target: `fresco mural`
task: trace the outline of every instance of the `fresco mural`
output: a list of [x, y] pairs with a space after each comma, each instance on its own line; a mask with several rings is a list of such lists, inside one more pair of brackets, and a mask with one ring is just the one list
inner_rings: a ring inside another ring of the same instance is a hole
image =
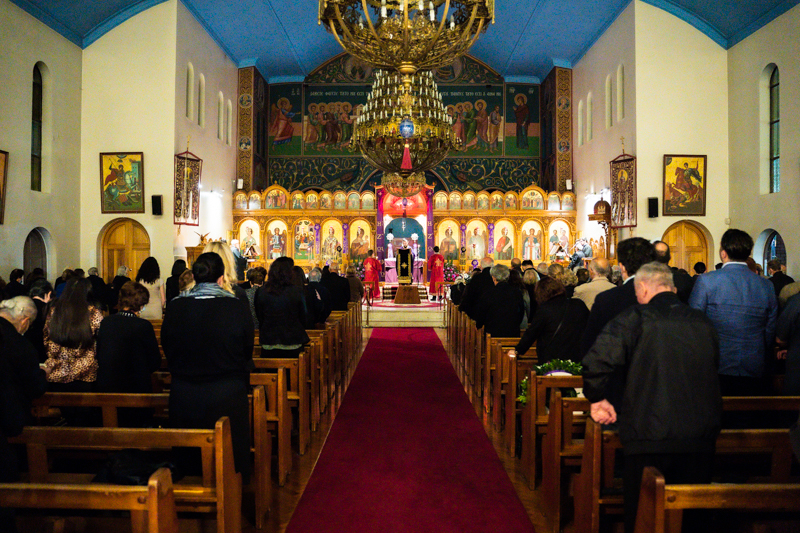
[[452, 152], [450, 156], [464, 155], [475, 156], [494, 154], [502, 155], [503, 151], [503, 97], [502, 86], [493, 87], [470, 85], [449, 85], [439, 87], [443, 102], [450, 117], [456, 137], [461, 138], [462, 144], [460, 151]]
[[320, 256], [324, 264], [328, 265], [333, 262], [340, 262], [342, 257], [343, 230], [341, 222], [337, 220], [326, 220], [321, 227], [321, 241]]
[[505, 155], [515, 157], [540, 157], [539, 144], [540, 140], [539, 117], [539, 86], [530, 84], [506, 84], [505, 134], [507, 141], [505, 145]]
[[347, 85], [328, 86], [307, 86], [305, 92], [306, 114], [304, 118], [304, 133], [303, 151], [304, 155], [354, 155], [348, 150], [353, 133], [353, 128], [357, 117], [367, 100], [367, 91], [364, 85], [345, 86]]
[[533, 209], [540, 210], [544, 209], [544, 200], [542, 194], [538, 191], [533, 190], [529, 191], [526, 191], [523, 195], [521, 203], [521, 209]]
[[268, 138], [269, 142], [268, 151], [269, 156], [296, 156], [301, 154], [302, 108], [302, 84], [298, 83], [290, 84], [270, 84], [269, 89], [269, 113]]
[[265, 206], [267, 209], [278, 208], [285, 208], [287, 199], [286, 198], [286, 194], [282, 191], [277, 189], [273, 189], [267, 193], [266, 198]]

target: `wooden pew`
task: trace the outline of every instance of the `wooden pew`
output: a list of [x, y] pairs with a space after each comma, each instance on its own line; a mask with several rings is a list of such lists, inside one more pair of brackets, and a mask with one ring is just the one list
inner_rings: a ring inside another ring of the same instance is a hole
[[[575, 482], [575, 525], [577, 531], [598, 532], [601, 512], [622, 514], [623, 499], [620, 490], [613, 491], [608, 489], [621, 487], [621, 480], [614, 478], [615, 450], [623, 448], [616, 431], [602, 431], [602, 426], [587, 418], [580, 473]], [[723, 456], [750, 454], [768, 454], [770, 458], [770, 473], [768, 479], [772, 482], [788, 482], [793, 459], [788, 429], [722, 429], [716, 443], [716, 454]], [[749, 411], [785, 411], [796, 413], [800, 406], [800, 397], [723, 397], [723, 408], [726, 412]]]
[[88, 484], [95, 475], [91, 473], [50, 473], [49, 468], [49, 452], [53, 450], [72, 450], [117, 451], [130, 448], [149, 450], [161, 450], [170, 449], [177, 446], [199, 448], [202, 454], [202, 479], [187, 477], [174, 485], [174, 494], [178, 511], [201, 512], [216, 512], [217, 533], [241, 533], [241, 504], [242, 492], [241, 475], [235, 471], [233, 456], [230, 423], [228, 417], [222, 417], [212, 430], [186, 429], [69, 428], [65, 427], [26, 427], [20, 436], [9, 438], [10, 443], [26, 445], [29, 469], [26, 481], [33, 483], [49, 483]]
[[643, 474], [635, 528], [635, 533], [666, 533], [670, 531], [679, 531], [683, 509], [730, 509], [760, 511], [800, 511], [800, 484], [726, 484], [666, 485], [663, 475], [654, 467], [646, 467]]
[[532, 370], [529, 375], [527, 400], [522, 419], [522, 455], [523, 471], [528, 481], [529, 489], [534, 490], [539, 465], [541, 464], [542, 449], [539, 442], [547, 433], [549, 417], [548, 396], [552, 402], [553, 397], [551, 390], [566, 388], [580, 388], [583, 384], [582, 376], [539, 376]]
[[0, 484], [0, 499], [4, 507], [17, 508], [130, 511], [131, 519], [131, 528], [133, 533], [178, 533], [178, 525], [171, 473], [168, 468], [160, 468], [150, 478], [147, 486], [130, 486], [99, 484], [66, 484], [12, 483]]
[[[486, 348], [493, 368], [489, 375], [492, 398], [492, 416], [493, 426], [496, 431], [500, 431], [504, 420], [503, 415], [505, 404], [503, 397], [507, 394], [512, 365], [514, 368], [514, 392], [517, 385], [516, 378], [517, 370], [520, 366], [529, 371], [536, 363], [536, 353], [535, 349], [528, 351], [523, 357], [509, 358], [507, 352], [519, 343], [520, 338], [516, 337], [498, 338], [492, 339], [492, 345]], [[515, 411], [515, 401], [511, 405], [513, 414]]]

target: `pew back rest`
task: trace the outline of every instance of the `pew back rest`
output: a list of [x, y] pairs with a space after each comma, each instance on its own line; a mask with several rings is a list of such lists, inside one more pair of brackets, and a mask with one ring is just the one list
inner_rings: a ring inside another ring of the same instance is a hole
[[102, 412], [103, 427], [118, 427], [118, 408], [142, 408], [165, 409], [169, 406], [169, 393], [60, 393], [48, 392], [39, 398], [32, 401], [35, 413], [55, 407], [93, 407], [100, 408]]

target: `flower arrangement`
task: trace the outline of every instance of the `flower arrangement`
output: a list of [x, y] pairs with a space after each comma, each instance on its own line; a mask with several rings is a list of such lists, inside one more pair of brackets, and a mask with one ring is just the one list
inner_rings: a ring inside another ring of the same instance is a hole
[[359, 279], [363, 281], [365, 278], [365, 270], [363, 264], [363, 260], [354, 260], [353, 265], [355, 269], [357, 275]]
[[454, 265], [452, 260], [447, 260], [443, 268], [444, 277], [444, 281], [449, 282], [453, 282], [459, 273]]
[[[544, 364], [535, 366], [534, 369], [537, 375], [544, 376], [550, 375], [557, 372], [561, 372], [573, 375], [581, 375], [582, 369], [582, 364], [567, 360], [554, 359], [549, 362]], [[526, 376], [520, 383], [518, 388], [519, 394], [516, 400], [524, 405], [527, 401], [529, 384], [529, 378]], [[563, 388], [562, 393], [563, 397], [576, 397], [577, 393], [574, 388]]]

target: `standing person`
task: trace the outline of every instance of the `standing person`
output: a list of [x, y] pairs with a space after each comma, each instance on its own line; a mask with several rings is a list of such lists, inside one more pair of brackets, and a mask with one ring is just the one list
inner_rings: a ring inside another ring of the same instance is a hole
[[324, 324], [330, 314], [332, 309], [331, 304], [331, 297], [330, 293], [327, 289], [321, 282], [322, 276], [322, 271], [316, 267], [310, 271], [308, 278], [309, 288], [315, 292], [317, 300], [322, 304], [313, 307], [314, 315], [314, 324]]
[[[623, 480], [626, 533], [632, 533], [635, 523], [642, 472], [646, 466], [654, 466], [664, 474], [667, 483], [710, 483], [715, 441], [720, 429], [722, 406], [717, 370], [720, 346], [712, 322], [702, 313], [680, 302], [676, 294], [672, 271], [665, 264], [651, 263], [639, 268], [634, 281], [638, 305], [624, 310], [605, 327], [583, 361], [584, 394], [591, 403], [591, 417], [600, 424], [617, 423], [625, 457]], [[626, 375], [622, 391], [610, 390], [617, 384], [611, 376], [616, 372]], [[619, 402], [610, 402], [613, 397], [622, 398]]]
[[116, 308], [119, 292], [122, 286], [127, 282], [132, 281], [128, 276], [130, 269], [124, 265], [120, 265], [117, 269], [116, 274], [109, 286], [108, 294], [109, 302], [109, 309], [110, 313], [116, 312]]
[[88, 275], [87, 279], [91, 282], [90, 300], [94, 305], [103, 311], [108, 311], [108, 306], [109, 298], [107, 286], [99, 275], [99, 271], [97, 267], [91, 267], [88, 271]]
[[777, 314], [777, 303], [773, 285], [767, 280], [750, 272], [746, 262], [752, 251], [754, 241], [745, 231], [730, 228], [722, 235], [719, 254], [723, 264], [722, 268], [702, 275], [697, 280], [689, 301], [689, 306], [704, 312], [715, 326], [720, 338], [720, 361], [719, 365], [720, 383], [723, 396], [746, 396], [763, 394], [767, 389], [765, 378], [767, 359], [774, 345]]
[[332, 262], [329, 268], [329, 273], [327, 276], [323, 275], [322, 283], [327, 289], [331, 296], [331, 306], [332, 310], [341, 311], [347, 311], [350, 298], [350, 285], [348, 281], [339, 275], [339, 266], [337, 262]]
[[444, 281], [444, 275], [443, 271], [444, 267], [444, 257], [439, 252], [440, 250], [438, 246], [433, 247], [434, 254], [428, 259], [428, 269], [430, 273], [430, 292], [434, 301], [436, 301]]
[[163, 310], [166, 303], [165, 289], [160, 279], [160, 269], [157, 260], [153, 257], [149, 257], [144, 260], [137, 273], [135, 281], [142, 284], [148, 291], [150, 295], [149, 302], [140, 313], [141, 318], [149, 320], [161, 320], [163, 317]]
[[230, 291], [223, 289], [225, 266], [221, 257], [215, 253], [203, 253], [193, 263], [192, 272], [196, 285], [189, 292], [174, 299], [162, 325], [161, 340], [172, 378], [169, 405], [170, 424], [175, 428], [212, 429], [220, 416], [230, 417], [235, 467], [241, 474], [246, 484], [250, 470], [250, 446], [248, 408], [249, 376], [253, 366], [254, 325], [247, 308]]
[[615, 285], [608, 281], [608, 277], [611, 272], [609, 261], [604, 258], [598, 258], [591, 261], [589, 267], [589, 274], [591, 281], [585, 284], [576, 286], [573, 297], [582, 300], [590, 311], [598, 294], [615, 288]]
[[[673, 281], [677, 291], [678, 298], [684, 303], [688, 303], [689, 297], [692, 291], [694, 283], [694, 279], [684, 270], [675, 267], [671, 267], [673, 274]], [[671, 258], [671, 253], [669, 245], [663, 241], [654, 241], [655, 260], [663, 264], [669, 265]]]
[[255, 309], [255, 295], [257, 291], [264, 283], [266, 277], [263, 267], [258, 267], [249, 270], [247, 274], [248, 277], [249, 287], [244, 290], [247, 296], [251, 314], [254, 322], [254, 326], [257, 330], [259, 326], [257, 315]]
[[171, 276], [166, 281], [164, 285], [165, 289], [165, 303], [169, 303], [173, 299], [178, 296], [180, 292], [179, 287], [179, 279], [181, 274], [187, 269], [187, 265], [186, 261], [182, 259], [178, 259], [173, 264], [171, 271]]
[[491, 275], [490, 270], [494, 263], [493, 259], [489, 257], [485, 257], [480, 260], [481, 271], [473, 275], [467, 284], [459, 306], [459, 310], [466, 313], [470, 318], [475, 319], [478, 311], [478, 305], [484, 292], [494, 285]]
[[[241, 254], [240, 244], [238, 239], [231, 239], [230, 250], [234, 259], [233, 264], [237, 280], [244, 279], [247, 266], [247, 259]], [[207, 244], [204, 252], [208, 251], [209, 246]]]
[[346, 275], [346, 279], [349, 284], [350, 290], [350, 302], [360, 302], [363, 298], [365, 292], [363, 283], [356, 275], [355, 267], [351, 265], [347, 268]]
[[487, 288], [482, 294], [476, 310], [476, 325], [478, 329], [485, 327], [485, 332], [495, 337], [517, 337], [520, 333], [520, 326], [525, 314], [525, 310], [522, 292], [520, 288], [509, 283], [510, 269], [504, 265], [498, 264], [490, 267], [490, 274], [493, 285]]
[[778, 259], [773, 259], [767, 262], [767, 271], [770, 277], [769, 279], [775, 288], [776, 297], [780, 295], [781, 290], [788, 284], [794, 283], [794, 279], [786, 274], [782, 269], [782, 265]]
[[224, 265], [224, 274], [222, 288], [227, 291], [233, 294], [242, 302], [249, 305], [245, 291], [238, 284], [238, 280], [243, 278], [238, 277], [239, 266], [238, 261], [233, 251], [233, 245], [228, 246], [222, 241], [212, 241], [207, 244], [204, 249], [204, 253], [215, 253], [221, 257]]
[[381, 263], [374, 257], [374, 250], [370, 249], [367, 253], [367, 257], [363, 263], [365, 274], [365, 282], [372, 282], [371, 290], [373, 299], [380, 297], [380, 273], [382, 269]]
[[[306, 332], [306, 327], [310, 326], [312, 318], [307, 309], [304, 290], [293, 282], [293, 259], [286, 257], [280, 257], [271, 264], [266, 283], [257, 292], [255, 298], [255, 307], [260, 326], [261, 356], [269, 358], [297, 358], [305, 344], [310, 340]], [[341, 278], [347, 286], [349, 298], [349, 284]]]
[[[101, 311], [89, 304], [87, 298], [90, 288], [90, 282], [85, 279], [73, 279], [66, 283], [62, 296], [55, 301], [51, 308], [44, 327], [43, 334], [47, 355], [44, 367], [48, 372], [49, 390], [56, 392], [91, 392], [97, 375], [96, 342], [97, 334], [103, 318]], [[64, 408], [62, 412], [70, 425], [88, 425], [91, 421], [88, 410], [79, 408], [69, 409]]]
[[[6, 439], [19, 435], [30, 417], [31, 401], [43, 395], [47, 387], [46, 371], [39, 368], [36, 350], [23, 336], [37, 314], [36, 307], [31, 299], [25, 296], [17, 297], [0, 302], [0, 390], [2, 394], [0, 401], [0, 483], [11, 483], [21, 481], [16, 452], [8, 443]], [[12, 533], [17, 531], [13, 509], [0, 509], [0, 530]]]
[[605, 325], [625, 309], [637, 303], [633, 279], [641, 265], [654, 261], [654, 246], [646, 239], [639, 237], [633, 237], [619, 242], [617, 246], [617, 254], [622, 282], [622, 285], [598, 294], [595, 299], [589, 319], [581, 341], [580, 356], [586, 354]]
[[567, 298], [565, 287], [561, 282], [549, 277], [541, 280], [536, 284], [535, 293], [537, 308], [530, 321], [528, 327], [516, 347], [508, 353], [510, 357], [525, 354], [535, 342], [537, 346], [537, 363], [543, 364], [555, 359], [577, 360], [579, 356], [579, 342], [589, 315], [588, 309], [580, 299]]
[[[96, 392], [140, 393], [153, 393], [151, 374], [161, 366], [161, 356], [152, 324], [148, 321], [139, 317], [139, 313], [146, 305], [150, 297], [150, 292], [143, 284], [136, 282], [129, 282], [121, 287], [118, 304], [119, 310], [115, 315], [106, 317], [101, 323], [97, 336], [97, 358], [98, 368], [95, 388]], [[152, 411], [138, 409], [120, 409], [120, 425], [134, 427], [147, 427], [152, 420]]]
[[47, 280], [43, 279], [39, 279], [34, 282], [30, 289], [29, 295], [36, 307], [37, 312], [35, 318], [26, 332], [25, 336], [32, 344], [37, 351], [39, 358], [39, 362], [42, 363], [47, 359], [47, 353], [44, 343], [43, 331], [45, 322], [47, 315], [48, 306], [52, 298], [53, 288]]
[[5, 294], [8, 299], [27, 294], [25, 288], [22, 282], [24, 277], [24, 270], [15, 268], [11, 271], [9, 281], [5, 288]]
[[782, 349], [778, 352], [779, 359], [786, 359], [786, 366], [785, 377], [782, 391], [783, 395], [792, 396], [800, 395], [800, 294], [796, 294], [789, 298], [777, 321], [776, 332], [776, 341]]

